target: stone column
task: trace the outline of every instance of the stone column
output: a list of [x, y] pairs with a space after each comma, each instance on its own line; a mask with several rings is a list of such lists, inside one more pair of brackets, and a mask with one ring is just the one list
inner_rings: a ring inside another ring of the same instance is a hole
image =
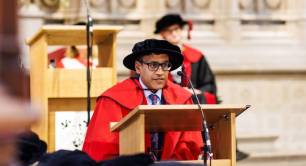
[[299, 35], [299, 28], [298, 26], [300, 14], [299, 14], [301, 11], [299, 5], [301, 4], [298, 4], [304, 0], [285, 0], [286, 4], [286, 8], [284, 12], [285, 15], [286, 13], [285, 21], [286, 19], [286, 27], [288, 32], [292, 34], [296, 39], [300, 38]]
[[298, 4], [297, 13], [298, 16], [297, 21], [298, 35], [302, 43], [305, 43], [306, 41], [306, 0], [298, 0]]
[[222, 0], [218, 0], [216, 12], [216, 16], [215, 25], [216, 30], [223, 35], [226, 40], [230, 43], [238, 43], [240, 42], [241, 34], [239, 10], [239, 4], [238, 0], [225, 0], [227, 1]]

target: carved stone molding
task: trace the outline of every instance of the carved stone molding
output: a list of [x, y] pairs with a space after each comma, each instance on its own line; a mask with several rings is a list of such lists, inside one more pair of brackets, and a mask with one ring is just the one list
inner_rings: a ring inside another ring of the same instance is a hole
[[137, 4], [139, 0], [111, 0], [111, 6], [112, 14], [117, 15], [122, 15], [120, 16], [125, 17], [126, 14], [132, 13], [136, 11], [137, 9]]
[[211, 0], [191, 0], [191, 4], [195, 7], [201, 9], [205, 9], [209, 8], [210, 4], [211, 4]]
[[110, 2], [111, 4], [110, 0], [90, 0], [90, 7], [93, 7], [91, 8], [96, 9], [96, 11], [104, 13], [109, 13], [111, 10], [111, 6]]
[[172, 8], [177, 8], [181, 6], [182, 5], [182, 1], [180, 0], [166, 0], [165, 3], [166, 7], [171, 9]]
[[241, 9], [248, 9], [252, 8], [254, 4], [254, 0], [240, 0], [239, 3], [240, 10]]
[[276, 10], [280, 9], [283, 3], [283, 0], [263, 0], [263, 2], [266, 8], [267, 7], [269, 9]]
[[253, 10], [257, 11], [264, 10], [279, 10], [282, 6], [284, 2], [284, 0], [239, 0], [239, 5], [240, 9], [245, 10]]
[[109, 2], [109, 0], [90, 0], [90, 6], [95, 7], [102, 7], [108, 4]]
[[61, 4], [61, 0], [35, 0], [35, 3], [42, 9], [47, 12], [54, 12], [59, 9], [59, 8]]
[[125, 8], [128, 9], [132, 9], [136, 8], [136, 6], [137, 0], [117, 0], [119, 7]]
[[95, 8], [98, 12], [115, 13], [120, 13], [123, 11], [129, 10], [133, 10], [136, 9], [137, 1], [138, 0], [90, 0], [90, 3], [91, 7]]
[[174, 11], [184, 10], [185, 7], [184, 6], [185, 2], [184, 4], [184, 0], [166, 0], [165, 3], [166, 9]]

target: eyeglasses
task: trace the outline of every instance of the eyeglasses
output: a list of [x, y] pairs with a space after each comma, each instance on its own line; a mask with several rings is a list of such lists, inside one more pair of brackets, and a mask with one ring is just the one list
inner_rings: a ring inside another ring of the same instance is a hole
[[180, 31], [183, 29], [178, 25], [174, 25], [169, 27], [165, 29], [164, 28], [164, 32], [171, 34], [171, 33]]
[[172, 65], [170, 62], [161, 63], [155, 62], [147, 62], [141, 61], [142, 64], [146, 64], [147, 65], [149, 70], [152, 71], [157, 71], [159, 68], [160, 65], [162, 69], [164, 71], [169, 71], [171, 69]]

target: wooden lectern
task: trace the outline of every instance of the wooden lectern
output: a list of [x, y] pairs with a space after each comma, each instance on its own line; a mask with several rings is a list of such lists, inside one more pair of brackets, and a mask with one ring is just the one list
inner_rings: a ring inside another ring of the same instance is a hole
[[[120, 155], [132, 154], [145, 152], [145, 132], [156, 131], [160, 132], [173, 131], [201, 131], [201, 125], [202, 117], [197, 105], [160, 105], [156, 106], [144, 105], [140, 105], [132, 111], [119, 122], [111, 125], [111, 131], [115, 132], [119, 132], [119, 149]], [[213, 166], [236, 166], [236, 145], [235, 122], [236, 117], [250, 106], [211, 105], [202, 105], [203, 110], [204, 110], [208, 125], [210, 129], [210, 133], [214, 158], [212, 162]], [[192, 161], [195, 163], [202, 163], [202, 161]]]
[[[30, 87], [31, 99], [34, 104], [38, 104], [42, 109], [42, 117], [39, 125], [33, 126], [33, 130], [38, 133], [41, 138], [48, 143], [49, 152], [55, 150], [55, 111], [86, 111], [86, 99], [87, 93], [86, 74], [86, 70], [82, 69], [70, 69], [48, 68], [48, 46], [61, 46], [82, 45], [86, 45], [86, 35], [85, 26], [52, 25], [48, 25], [42, 27], [27, 43], [30, 47]], [[93, 44], [98, 46], [98, 67], [92, 70], [92, 83], [91, 87], [92, 105], [94, 105], [96, 97], [100, 95], [103, 91], [115, 84], [117, 82], [116, 61], [116, 35], [122, 27], [114, 26], [93, 26]]]

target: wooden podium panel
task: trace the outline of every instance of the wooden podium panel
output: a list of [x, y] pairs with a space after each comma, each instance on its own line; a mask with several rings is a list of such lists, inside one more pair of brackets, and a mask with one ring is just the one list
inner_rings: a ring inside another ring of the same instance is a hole
[[[26, 42], [30, 47], [30, 71], [31, 101], [36, 104], [39, 105], [42, 110], [41, 115], [41, 120], [39, 124], [32, 127], [34, 131], [38, 133], [41, 138], [48, 143], [49, 151], [53, 151], [55, 146], [55, 132], [55, 113], [58, 111], [86, 111], [87, 84], [86, 81], [86, 70], [80, 69], [48, 68], [48, 46], [61, 46], [82, 45], [86, 45], [86, 27], [78, 25], [45, 25], [31, 38]], [[116, 53], [116, 35], [121, 29], [121, 27], [115, 26], [93, 26], [93, 44], [98, 47], [98, 67], [93, 69], [92, 70], [92, 83], [91, 88], [92, 106], [93, 106], [97, 97], [105, 90], [113, 85], [117, 82]]]
[[[169, 131], [200, 131], [201, 129], [202, 117], [197, 105], [140, 105], [123, 118], [120, 122], [111, 125], [111, 131], [115, 132], [119, 132], [119, 149], [120, 155], [132, 154], [145, 152], [145, 133], [152, 131], [166, 132]], [[227, 165], [236, 166], [236, 131], [235, 118], [250, 106], [240, 105], [236, 106], [232, 105], [202, 105], [203, 110], [207, 120], [207, 124], [210, 129], [210, 133], [212, 145], [212, 150], [214, 155], [215, 163], [220, 163], [220, 165]]]
[[[87, 95], [87, 91], [86, 76], [84, 73], [84, 69], [71, 69], [71, 70], [55, 68], [56, 69], [48, 69], [46, 74], [49, 81], [47, 89], [49, 98], [76, 98], [83, 97]], [[106, 67], [102, 68], [98, 68], [93, 70], [91, 76], [92, 74], [91, 95], [94, 96], [99, 96], [103, 91], [112, 86], [114, 82], [109, 81], [113, 79], [112, 77], [113, 69], [110, 67]]]
[[[86, 35], [85, 26], [83, 25], [45, 25], [32, 37], [26, 42], [30, 45], [31, 45], [38, 40], [44, 36], [48, 37], [45, 39], [47, 44], [50, 45], [84, 45], [86, 42]], [[93, 30], [93, 35], [94, 41], [93, 39], [93, 44], [97, 44], [102, 43], [108, 38], [118, 32], [122, 29], [120, 26], [110, 26], [98, 25], [94, 25]]]
[[[137, 114], [146, 114], [145, 121], [145, 126], [146, 131], [197, 131], [201, 130], [201, 125], [202, 117], [197, 105], [160, 105], [156, 106], [146, 105], [140, 105], [131, 112], [126, 116], [118, 123], [112, 126], [111, 131], [120, 131], [122, 127], [126, 126], [122, 124], [129, 123], [132, 119], [132, 117], [137, 116]], [[236, 117], [241, 114], [245, 109], [245, 105], [244, 107], [240, 106], [228, 105], [201, 105], [204, 110], [205, 114], [207, 114], [206, 119], [208, 124], [214, 124], [218, 121], [225, 116], [229, 116], [229, 113], [234, 113]], [[187, 123], [191, 121], [193, 123]]]

